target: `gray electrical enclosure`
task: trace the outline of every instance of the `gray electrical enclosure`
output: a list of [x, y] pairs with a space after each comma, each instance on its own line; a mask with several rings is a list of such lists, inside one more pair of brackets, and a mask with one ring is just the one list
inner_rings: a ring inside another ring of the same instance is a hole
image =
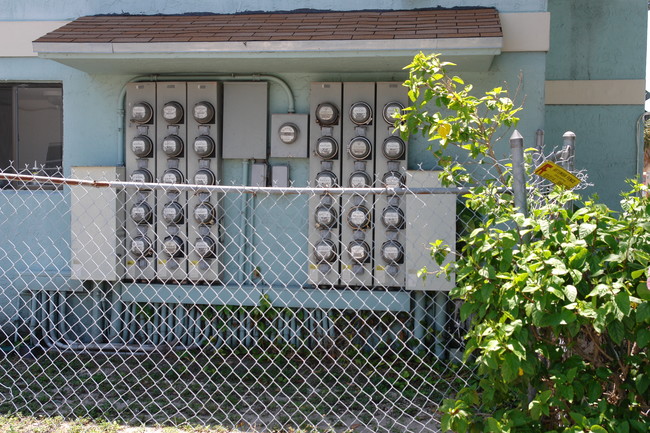
[[222, 158], [227, 159], [267, 159], [267, 151], [268, 82], [225, 82], [224, 87], [223, 135], [223, 151]]
[[[271, 144], [270, 157], [293, 158], [308, 158], [308, 114], [272, 114], [271, 127]], [[287, 131], [293, 132], [295, 136], [287, 136]]]

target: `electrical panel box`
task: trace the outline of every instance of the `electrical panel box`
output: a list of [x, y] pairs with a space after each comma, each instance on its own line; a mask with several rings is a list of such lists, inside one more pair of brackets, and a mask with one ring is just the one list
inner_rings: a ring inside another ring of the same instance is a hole
[[[395, 121], [394, 115], [400, 113], [409, 104], [406, 89], [401, 82], [378, 82], [376, 90], [376, 117], [375, 187], [397, 188], [404, 185], [407, 159], [407, 144], [400, 137], [394, 125]], [[406, 219], [411, 216], [406, 214], [405, 197], [402, 193], [376, 195], [374, 219], [375, 218], [374, 268], [375, 285], [381, 287], [403, 287], [405, 283], [405, 253], [404, 248]]]
[[290, 186], [289, 165], [284, 164], [282, 165], [275, 165], [271, 166], [271, 187], [281, 187], [285, 188]]
[[[341, 186], [359, 189], [372, 187], [375, 170], [374, 164], [375, 150], [375, 82], [345, 82], [343, 86], [341, 159], [342, 163], [341, 174]], [[345, 286], [353, 286], [370, 287], [373, 282], [373, 214], [375, 197], [370, 194], [355, 193], [342, 196], [341, 213], [341, 284]]]
[[[312, 186], [320, 188], [339, 187], [341, 180], [341, 161], [342, 83], [330, 82], [316, 82], [311, 84], [310, 105], [311, 118], [309, 132], [310, 154], [310, 181]], [[309, 282], [318, 286], [334, 286], [339, 284], [340, 268], [340, 219], [341, 211], [340, 196], [326, 193], [309, 197], [309, 251], [308, 274]]]
[[268, 82], [225, 82], [224, 87], [224, 105], [225, 109], [223, 113], [223, 159], [267, 159]]
[[189, 116], [187, 105], [187, 91], [185, 82], [163, 82], [157, 84], [157, 113], [159, 117], [157, 124], [157, 166], [158, 180], [167, 185], [166, 189], [157, 191], [157, 232], [158, 236], [157, 249], [157, 277], [165, 281], [181, 281], [187, 279], [187, 255], [188, 251], [187, 234], [187, 192], [173, 186], [187, 183], [187, 120]]
[[[405, 241], [406, 289], [422, 291], [448, 291], [452, 289], [455, 283], [453, 278], [449, 280], [442, 276], [428, 275], [425, 280], [417, 276], [418, 272], [425, 267], [430, 273], [440, 269], [430, 256], [430, 243], [440, 240], [455, 249], [456, 241], [456, 194], [409, 194], [406, 198], [406, 217]], [[409, 188], [433, 188], [441, 186], [438, 176], [439, 171], [406, 171], [406, 183]]]
[[[72, 258], [71, 267], [72, 279], [79, 280], [114, 281], [121, 279], [124, 273], [124, 260], [125, 251], [123, 242], [124, 236], [124, 192], [113, 188], [87, 187], [73, 187], [71, 194], [71, 240]], [[124, 179], [125, 167], [72, 167], [71, 173], [73, 178], [111, 181]]]
[[272, 114], [271, 121], [271, 144], [270, 157], [291, 158], [308, 158], [308, 141], [309, 137], [308, 132], [308, 115], [304, 114]]
[[188, 182], [198, 186], [197, 190], [188, 193], [187, 206], [188, 277], [193, 282], [211, 282], [219, 279], [222, 271], [222, 245], [220, 241], [222, 230], [221, 194], [211, 191], [207, 187], [217, 184], [222, 177], [221, 154], [221, 143], [222, 85], [217, 82], [188, 82], [187, 87], [187, 107], [189, 112], [187, 118], [187, 168]]
[[[156, 83], [129, 83], [126, 88], [125, 106], [125, 147], [126, 180], [138, 183], [151, 183], [157, 179], [156, 163], [157, 145], [156, 122], [158, 117], [156, 111]], [[126, 190], [126, 206], [128, 214], [125, 222], [127, 251], [125, 262], [127, 279], [152, 281], [156, 276], [156, 251], [157, 247], [156, 224], [156, 193], [144, 185], [140, 187], [131, 187]]]

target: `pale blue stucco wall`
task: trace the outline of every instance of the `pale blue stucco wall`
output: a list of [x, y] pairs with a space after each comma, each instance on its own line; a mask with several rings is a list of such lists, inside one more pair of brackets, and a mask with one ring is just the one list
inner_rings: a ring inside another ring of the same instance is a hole
[[[547, 56], [546, 73], [548, 80], [639, 80], [645, 78], [646, 52], [647, 4], [646, 0], [614, 0], [605, 2], [585, 0], [549, 0], [548, 8], [551, 13], [551, 48]], [[617, 105], [579, 106], [550, 105], [545, 108], [545, 128], [548, 145], [560, 145], [563, 131], [570, 130], [577, 134], [576, 149], [577, 167], [588, 169], [589, 179], [595, 185], [586, 192], [597, 193], [602, 201], [616, 207], [620, 199], [620, 192], [628, 189], [625, 179], [636, 177], [642, 160], [638, 156], [639, 138], [637, 134], [637, 122], [645, 109], [641, 104], [624, 106]]]
[[0, 0], [0, 20], [57, 20], [73, 19], [84, 15], [129, 13], [136, 14], [174, 14], [190, 12], [232, 13], [250, 11], [282, 11], [298, 9], [340, 10], [387, 9], [410, 9], [438, 7], [468, 7], [481, 6], [494, 7], [503, 12], [530, 12], [546, 10], [546, 0], [439, 0], [434, 2], [427, 0], [375, 0], [371, 2], [364, 0], [240, 0], [236, 1], [190, 0], [180, 2], [173, 0], [154, 0], [130, 1], [122, 0], [100, 1], [71, 0], [29, 1]]

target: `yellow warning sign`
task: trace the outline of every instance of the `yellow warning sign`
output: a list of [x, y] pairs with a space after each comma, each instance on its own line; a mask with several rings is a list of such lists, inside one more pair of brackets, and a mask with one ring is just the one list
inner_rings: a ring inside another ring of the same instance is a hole
[[557, 164], [550, 161], [545, 161], [540, 166], [535, 169], [534, 173], [544, 178], [557, 185], [560, 185], [570, 189], [576, 187], [581, 181], [575, 176]]

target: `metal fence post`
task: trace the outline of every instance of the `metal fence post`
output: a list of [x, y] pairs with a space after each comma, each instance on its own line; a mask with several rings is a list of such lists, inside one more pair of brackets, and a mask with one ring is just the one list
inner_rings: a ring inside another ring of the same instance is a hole
[[513, 176], [513, 188], [515, 205], [518, 210], [525, 215], [527, 215], [527, 198], [524, 161], [523, 142], [523, 138], [519, 132], [515, 130], [510, 138], [511, 153]]

